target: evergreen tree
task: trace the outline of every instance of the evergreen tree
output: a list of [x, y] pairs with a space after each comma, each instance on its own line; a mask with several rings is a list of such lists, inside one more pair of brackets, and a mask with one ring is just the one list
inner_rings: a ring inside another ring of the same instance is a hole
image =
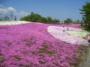
[[87, 3], [82, 7], [81, 11], [82, 16], [83, 15], [82, 19], [83, 17], [83, 25], [84, 29], [88, 30], [89, 32], [90, 30], [90, 3]]

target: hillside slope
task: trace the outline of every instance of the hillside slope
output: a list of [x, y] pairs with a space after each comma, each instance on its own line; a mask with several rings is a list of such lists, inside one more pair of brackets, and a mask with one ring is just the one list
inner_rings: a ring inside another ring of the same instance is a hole
[[28, 23], [26, 24], [14, 25], [10, 25], [6, 26], [8, 25], [2, 26], [1, 24], [0, 29], [0, 67], [76, 67], [82, 62], [83, 58], [82, 58], [84, 53], [85, 55], [87, 52], [87, 46], [83, 45], [71, 44], [64, 41], [58, 39], [52, 36], [47, 30], [48, 26], [52, 26], [48, 24], [32, 23]]

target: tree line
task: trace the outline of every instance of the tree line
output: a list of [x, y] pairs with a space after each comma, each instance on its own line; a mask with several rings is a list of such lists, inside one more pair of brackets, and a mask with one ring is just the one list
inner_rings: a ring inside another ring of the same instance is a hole
[[28, 15], [21, 18], [21, 20], [29, 21], [34, 22], [49, 23], [59, 23], [61, 21], [58, 19], [54, 19], [51, 17], [44, 17], [39, 14], [32, 12], [30, 12], [32, 13]]
[[[53, 24], [53, 23], [55, 24], [59, 23], [61, 23], [63, 22], [58, 19], [54, 19], [51, 17], [44, 17], [39, 14], [32, 12], [30, 12], [32, 13], [28, 15], [21, 18], [21, 20], [27, 21], [36, 22], [46, 23]], [[68, 18], [63, 21], [65, 24], [76, 23], [80, 23], [81, 21], [79, 20], [75, 20], [75, 21], [70, 18]]]

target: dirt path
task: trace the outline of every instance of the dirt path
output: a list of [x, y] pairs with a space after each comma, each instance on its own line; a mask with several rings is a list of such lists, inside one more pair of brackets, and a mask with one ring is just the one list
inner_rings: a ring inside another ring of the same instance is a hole
[[85, 62], [84, 67], [90, 67], [90, 49], [89, 47], [89, 52], [86, 63]]
[[86, 61], [79, 66], [81, 67], [90, 67], [90, 47], [88, 50], [88, 55]]

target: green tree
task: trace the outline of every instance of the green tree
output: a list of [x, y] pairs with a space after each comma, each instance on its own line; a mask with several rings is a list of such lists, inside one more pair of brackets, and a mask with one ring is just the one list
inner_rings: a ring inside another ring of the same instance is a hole
[[51, 17], [47, 17], [48, 22], [53, 22], [53, 19]]
[[67, 18], [68, 19], [64, 20], [64, 23], [67, 24], [74, 22], [71, 20], [73, 19]]
[[39, 22], [41, 20], [41, 16], [38, 14], [31, 12], [31, 14], [20, 19], [23, 20], [35, 22]]
[[83, 24], [84, 29], [90, 31], [90, 3], [86, 3], [83, 7], [82, 6], [81, 13], [83, 17], [82, 16]]
[[32, 12], [30, 16], [31, 21], [35, 22], [39, 22], [41, 20], [41, 16], [38, 14]]
[[54, 19], [53, 22], [57, 24], [61, 23], [60, 22], [60, 20], [58, 19]]
[[42, 17], [40, 22], [44, 23], [48, 23], [48, 20], [44, 17]]
[[26, 16], [20, 19], [22, 20], [35, 22], [47, 23], [51, 23], [49, 24], [54, 23], [58, 23], [60, 21], [57, 19], [52, 19], [52, 17], [44, 17], [36, 13], [31, 12], [31, 14]]
[[81, 24], [81, 20], [77, 19], [78, 20], [74, 20], [73, 23], [77, 24]]
[[1, 19], [0, 19], [1, 22], [3, 20]]

